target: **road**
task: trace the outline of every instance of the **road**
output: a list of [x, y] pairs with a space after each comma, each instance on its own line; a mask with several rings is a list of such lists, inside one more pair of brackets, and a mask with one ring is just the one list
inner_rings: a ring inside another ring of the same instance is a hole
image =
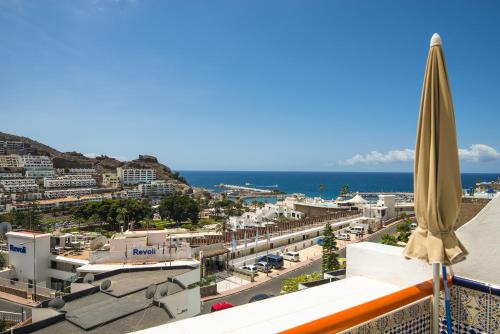
[[[283, 280], [289, 278], [321, 271], [321, 259], [318, 259], [305, 266], [282, 275], [259, 285], [253, 288], [225, 297], [216, 299], [203, 303], [201, 314], [209, 313], [212, 305], [220, 302], [223, 300], [235, 305], [242, 305], [248, 303], [249, 299], [256, 294], [262, 293], [266, 294], [277, 295], [280, 293]], [[380, 242], [383, 234], [392, 234], [396, 232], [397, 223], [378, 231], [368, 236], [366, 241], [375, 242]], [[339, 257], [345, 257], [346, 253], [346, 249], [344, 248], [339, 251]]]

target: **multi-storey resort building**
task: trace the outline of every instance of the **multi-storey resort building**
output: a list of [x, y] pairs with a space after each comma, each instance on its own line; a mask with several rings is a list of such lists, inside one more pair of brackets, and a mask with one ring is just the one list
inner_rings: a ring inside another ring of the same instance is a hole
[[23, 155], [22, 158], [22, 167], [23, 167], [27, 169], [51, 169], [53, 168], [53, 164], [51, 160], [48, 156], [40, 156], [28, 154], [29, 155]]
[[2, 185], [6, 192], [16, 193], [19, 192], [37, 192], [38, 190], [38, 186], [35, 181], [34, 179], [6, 179], [4, 180], [0, 180], [0, 184]]
[[105, 173], [103, 174], [102, 175], [102, 185], [106, 187], [115, 188], [119, 188], [120, 186], [120, 180], [117, 175], [118, 174], [110, 173]]
[[85, 174], [79, 175], [68, 175], [62, 176], [55, 178], [44, 178], [44, 188], [59, 188], [82, 187], [91, 187], [96, 186], [96, 180], [91, 177], [91, 175]]
[[147, 184], [140, 184], [138, 187], [139, 190], [144, 197], [160, 197], [164, 195], [172, 193], [174, 189], [173, 184], [165, 182], [166, 181], [160, 180], [156, 180], [158, 181], [152, 181], [151, 183]]
[[0, 179], [18, 179], [23, 177], [22, 173], [18, 172], [3, 172], [1, 173], [0, 174]]
[[70, 188], [72, 189], [67, 189], [49, 190], [45, 191], [44, 194], [45, 198], [57, 198], [75, 196], [89, 195], [92, 193], [92, 189], [88, 188]]
[[9, 168], [22, 167], [22, 160], [20, 156], [16, 154], [13, 154], [9, 155], [0, 155], [0, 167]]
[[58, 174], [62, 175], [67, 174], [80, 175], [85, 174], [92, 175], [96, 174], [96, 170], [93, 168], [58, 168], [57, 171]]
[[50, 169], [29, 169], [25, 171], [25, 177], [28, 178], [42, 179], [48, 177], [53, 177], [55, 176], [55, 172], [53, 168], [48, 168]]
[[154, 169], [144, 169], [126, 168], [122, 168], [117, 168], [117, 173], [118, 177], [123, 185], [127, 185], [144, 184], [152, 182], [156, 179], [156, 173]]
[[20, 141], [0, 141], [0, 154], [6, 154], [9, 152], [18, 152], [23, 151], [26, 147], [25, 143]]

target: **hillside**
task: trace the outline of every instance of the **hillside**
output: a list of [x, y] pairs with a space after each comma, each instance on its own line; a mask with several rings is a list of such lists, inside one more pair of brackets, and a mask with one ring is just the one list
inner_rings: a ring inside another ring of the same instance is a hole
[[114, 158], [103, 155], [93, 158], [87, 157], [80, 153], [76, 152], [61, 152], [49, 146], [29, 138], [0, 132], [0, 141], [4, 140], [9, 141], [21, 141], [25, 143], [26, 147], [24, 153], [29, 153], [39, 155], [46, 155], [51, 157], [55, 168], [95, 168], [99, 175], [106, 172], [116, 172], [116, 167], [143, 168], [150, 168], [156, 170], [157, 179], [164, 180], [175, 183], [179, 185], [180, 190], [187, 190], [188, 186], [185, 180], [181, 179], [165, 165], [158, 162], [156, 157], [148, 155], [139, 155], [138, 159], [127, 161], [120, 161]]

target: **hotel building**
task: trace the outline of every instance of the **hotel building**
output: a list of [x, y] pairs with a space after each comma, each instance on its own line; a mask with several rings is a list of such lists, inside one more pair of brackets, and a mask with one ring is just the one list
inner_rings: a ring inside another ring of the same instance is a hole
[[24, 142], [18, 141], [0, 141], [0, 154], [6, 154], [9, 152], [16, 152], [23, 151], [26, 147]]
[[10, 154], [12, 155], [0, 155], [0, 167], [9, 168], [22, 167], [22, 160], [20, 156], [15, 154]]
[[120, 180], [117, 174], [111, 173], [103, 173], [102, 176], [102, 185], [106, 187], [117, 188], [121, 187], [120, 186]]
[[55, 178], [44, 178], [44, 188], [59, 188], [82, 187], [91, 187], [96, 186], [96, 180], [92, 178], [90, 174], [84, 174], [80, 175], [66, 175]]
[[92, 193], [92, 189], [88, 188], [77, 188], [73, 189], [67, 189], [49, 190], [44, 192], [44, 197], [49, 199], [53, 198], [70, 197], [74, 197], [78, 196], [89, 195]]
[[173, 184], [167, 182], [163, 180], [157, 180], [147, 184], [139, 184], [138, 188], [142, 195], [142, 196], [147, 197], [160, 197], [173, 192], [174, 190]]
[[27, 169], [51, 169], [53, 168], [53, 164], [51, 160], [48, 156], [40, 156], [28, 154], [29, 155], [24, 155], [21, 157], [22, 161], [22, 167], [26, 168]]
[[38, 186], [35, 181], [34, 179], [3, 179], [5, 180], [0, 180], [0, 185], [2, 185], [6, 192], [16, 193], [19, 192], [37, 192], [38, 190]]
[[144, 169], [126, 168], [122, 168], [117, 168], [117, 173], [118, 177], [123, 185], [129, 185], [144, 184], [152, 182], [156, 179], [156, 173], [154, 169]]
[[42, 179], [46, 177], [53, 177], [55, 176], [55, 172], [53, 168], [49, 168], [51, 169], [27, 169], [25, 172], [25, 177], [28, 178]]

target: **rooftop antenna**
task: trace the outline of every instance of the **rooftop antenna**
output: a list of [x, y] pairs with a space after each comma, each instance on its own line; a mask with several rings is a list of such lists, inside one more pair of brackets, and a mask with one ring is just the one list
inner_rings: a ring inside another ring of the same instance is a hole
[[150, 284], [146, 290], [145, 294], [147, 299], [152, 299], [156, 293], [157, 287], [155, 284]]
[[109, 279], [105, 279], [107, 280], [102, 281], [100, 285], [100, 290], [103, 291], [107, 291], [111, 286], [111, 281]]

